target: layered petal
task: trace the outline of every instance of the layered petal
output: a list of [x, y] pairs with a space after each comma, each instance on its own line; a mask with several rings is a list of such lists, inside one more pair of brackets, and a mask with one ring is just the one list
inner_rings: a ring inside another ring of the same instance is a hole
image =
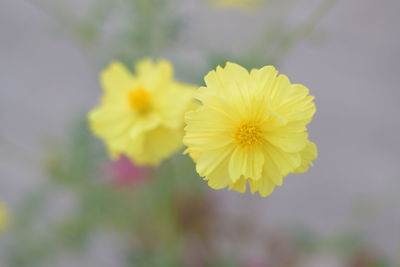
[[274, 160], [270, 155], [266, 153], [264, 156], [265, 158], [265, 162], [263, 167], [262, 178], [270, 181], [276, 185], [281, 186], [283, 181], [283, 176], [278, 166], [274, 161]]
[[[207, 151], [199, 155], [198, 159], [197, 160], [196, 171], [202, 176], [206, 176], [212, 174], [221, 164], [223, 162], [228, 159], [228, 163], [227, 167], [229, 168], [229, 162], [234, 148], [233, 146], [229, 146], [224, 149], [213, 150]], [[228, 177], [230, 177], [229, 174]]]
[[227, 170], [228, 169], [229, 159], [227, 156], [225, 159], [221, 161], [219, 165], [208, 175], [204, 178], [208, 181], [208, 184], [211, 188], [216, 189], [221, 189], [227, 187], [231, 181]]
[[306, 171], [311, 162], [316, 156], [316, 146], [308, 140], [307, 126], [315, 112], [315, 106], [307, 88], [297, 84], [292, 85], [286, 75], [279, 75], [274, 67], [268, 66], [248, 72], [237, 64], [227, 63], [224, 68], [220, 67], [208, 73], [205, 78], [206, 86], [198, 89], [194, 95], [202, 104], [193, 111], [186, 113], [185, 120], [187, 125], [185, 129], [184, 144], [188, 146], [187, 151], [196, 163], [196, 171], [215, 189], [227, 188], [244, 193], [248, 183], [252, 193], [258, 192], [262, 196], [267, 196], [273, 192], [275, 186], [282, 186], [283, 177], [291, 173]]
[[138, 165], [157, 165], [164, 159], [176, 151], [182, 146], [183, 126], [184, 113], [193, 105], [193, 86], [177, 82], [173, 78], [173, 68], [171, 64], [164, 60], [157, 62], [149, 60], [143, 60], [136, 64], [136, 74], [132, 74], [120, 63], [114, 62], [101, 73], [101, 84], [105, 91], [99, 105], [89, 113], [88, 117], [92, 131], [104, 141], [111, 157], [114, 158], [122, 154], [129, 156]]
[[261, 179], [256, 181], [252, 180], [249, 181], [250, 187], [252, 193], [258, 192], [261, 195], [259, 196], [265, 197], [269, 195], [274, 191], [275, 185], [270, 180], [266, 179]]
[[173, 67], [170, 62], [165, 60], [161, 60], [156, 63], [149, 59], [146, 59], [136, 63], [134, 67], [137, 73], [138, 84], [139, 83], [146, 88], [151, 91], [156, 90], [160, 90], [164, 89], [166, 85], [169, 85], [173, 80]]
[[281, 127], [278, 127], [272, 130], [265, 133], [265, 139], [270, 143], [284, 151], [290, 153], [297, 152], [301, 151], [305, 147], [308, 136], [309, 135], [305, 132], [306, 128], [302, 122], [296, 121], [291, 121]]
[[100, 75], [100, 79], [101, 85], [104, 90], [106, 94], [115, 95], [119, 92], [123, 93], [129, 91], [134, 86], [135, 82], [134, 78], [129, 71], [124, 65], [119, 62], [112, 62], [107, 68], [102, 71]]
[[265, 144], [264, 149], [265, 154], [269, 156], [270, 158], [278, 168], [280, 173], [284, 176], [285, 176], [300, 166], [301, 162], [301, 158], [299, 153], [291, 153], [285, 152], [282, 150], [270, 144]]
[[300, 166], [292, 172], [295, 173], [303, 173], [309, 170], [309, 166], [313, 166], [313, 162], [312, 161], [316, 159], [318, 155], [317, 147], [316, 144], [310, 141], [307, 141], [306, 145], [302, 151], [300, 152], [301, 162]]
[[134, 155], [135, 151], [132, 152], [132, 157], [135, 158], [135, 162], [139, 165], [157, 165], [164, 159], [173, 153], [179, 150], [182, 145], [182, 140], [183, 132], [168, 128], [163, 126], [160, 126], [156, 128], [147, 132], [143, 137], [143, 149], [135, 153]]
[[284, 116], [289, 120], [295, 120], [304, 121], [305, 125], [310, 122], [316, 110], [313, 102], [314, 98], [313, 96], [309, 96], [309, 90], [305, 86], [298, 84], [291, 84], [287, 76], [283, 75], [279, 75], [274, 84], [268, 92], [270, 99], [271, 97], [270, 104], [274, 111]]
[[231, 156], [229, 164], [229, 171], [230, 179], [234, 182], [242, 176], [249, 179], [258, 180], [261, 178], [264, 161], [264, 154], [261, 148], [256, 147], [252, 147], [246, 148], [236, 147]]
[[186, 113], [185, 120], [187, 124], [185, 128], [186, 134], [183, 140], [186, 145], [192, 149], [205, 150], [211, 150], [224, 147], [234, 142], [231, 136], [231, 134], [234, 129], [233, 125], [225, 115], [213, 109], [205, 107], [202, 107], [197, 110]]
[[235, 182], [231, 182], [229, 185], [229, 189], [237, 191], [241, 193], [245, 193], [246, 191], [247, 183], [247, 179], [243, 177], [238, 178]]

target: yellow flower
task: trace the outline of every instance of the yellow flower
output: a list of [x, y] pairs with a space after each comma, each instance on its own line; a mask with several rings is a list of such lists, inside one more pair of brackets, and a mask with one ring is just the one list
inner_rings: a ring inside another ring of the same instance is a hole
[[7, 227], [8, 223], [8, 215], [6, 207], [1, 201], [0, 203], [0, 231], [2, 231]]
[[168, 61], [162, 60], [156, 63], [149, 60], [143, 60], [135, 65], [136, 75], [131, 74], [121, 63], [114, 62], [101, 73], [101, 84], [104, 90], [100, 105], [89, 113], [89, 119], [92, 131], [99, 137], [103, 139], [112, 158], [116, 158], [121, 154], [128, 156], [138, 165], [156, 165], [176, 151], [182, 146], [183, 126], [183, 115], [192, 102], [193, 87], [173, 80], [173, 67]]
[[194, 95], [202, 104], [198, 109], [186, 112], [185, 121], [187, 125], [185, 129], [184, 144], [188, 147], [186, 151], [196, 163], [196, 171], [208, 181], [209, 186], [215, 189], [229, 188], [244, 193], [248, 183], [252, 193], [257, 192], [262, 196], [266, 196], [273, 192], [275, 185], [282, 185], [283, 177], [291, 173], [298, 173], [307, 171], [308, 167], [317, 156], [317, 150], [315, 144], [309, 141], [306, 126], [311, 120], [316, 110], [313, 101], [314, 97], [308, 95], [309, 91], [305, 86], [298, 84], [291, 84], [287, 76], [279, 74], [273, 66], [267, 66], [260, 69], [253, 69], [250, 73], [242, 67], [233, 63], [227, 63], [225, 68], [217, 67], [216, 71], [209, 72], [205, 79], [206, 87], [201, 87]]
[[232, 8], [230, 7], [237, 8], [243, 8], [252, 7], [261, 3], [264, 0], [208, 0], [210, 1], [218, 7], [225, 8]]

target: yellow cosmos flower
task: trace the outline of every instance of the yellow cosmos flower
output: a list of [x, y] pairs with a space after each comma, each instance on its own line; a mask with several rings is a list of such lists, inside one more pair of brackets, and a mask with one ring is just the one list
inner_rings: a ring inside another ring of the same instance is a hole
[[215, 189], [229, 188], [241, 192], [245, 192], [248, 183], [252, 193], [257, 192], [262, 196], [270, 195], [276, 185], [282, 185], [283, 177], [291, 173], [298, 173], [307, 171], [308, 167], [317, 156], [317, 149], [315, 144], [309, 141], [306, 126], [311, 120], [316, 110], [313, 96], [309, 96], [309, 91], [305, 86], [298, 84], [291, 84], [287, 76], [279, 74], [273, 66], [267, 66], [260, 69], [254, 69], [250, 72], [235, 63], [227, 63], [225, 68], [217, 67], [216, 71], [209, 72], [205, 79], [206, 86], [197, 90], [195, 96], [202, 104], [198, 109], [186, 113], [185, 120], [187, 125], [185, 129], [184, 144], [188, 146], [187, 151], [196, 163], [196, 171], [208, 181], [209, 186]]
[[1, 201], [0, 203], [0, 231], [2, 231], [7, 227], [8, 223], [8, 216], [6, 207]]
[[171, 64], [164, 60], [155, 63], [150, 60], [144, 60], [135, 65], [136, 75], [131, 74], [121, 63], [114, 62], [101, 73], [101, 84], [104, 90], [100, 105], [89, 113], [89, 119], [92, 130], [99, 137], [103, 139], [112, 157], [116, 158], [121, 154], [128, 156], [138, 165], [156, 165], [176, 151], [182, 146], [183, 126], [183, 115], [192, 101], [193, 87], [173, 80], [173, 68]]

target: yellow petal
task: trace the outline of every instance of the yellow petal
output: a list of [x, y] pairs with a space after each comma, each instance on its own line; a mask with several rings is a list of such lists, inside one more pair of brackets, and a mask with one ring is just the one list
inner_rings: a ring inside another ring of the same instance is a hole
[[178, 131], [161, 126], [149, 131], [142, 135], [143, 139], [143, 149], [140, 151], [132, 151], [132, 153], [127, 155], [133, 159], [136, 164], [143, 165], [157, 165], [166, 157], [179, 150], [182, 145], [182, 134]]
[[146, 87], [149, 91], [159, 90], [163, 90], [168, 83], [172, 81], [173, 75], [173, 67], [169, 62], [165, 60], [161, 60], [157, 62], [153, 62], [153, 61], [149, 59], [145, 59], [135, 64], [135, 69], [137, 73], [138, 81], [142, 86]]
[[316, 144], [310, 141], [307, 141], [307, 144], [304, 149], [300, 152], [301, 160], [301, 164], [297, 169], [292, 172], [295, 173], [302, 173], [307, 171], [309, 167], [310, 166], [308, 165], [313, 166], [313, 162], [312, 161], [317, 158], [318, 154], [317, 148]]
[[242, 177], [237, 180], [229, 185], [229, 189], [237, 191], [241, 193], [245, 193], [246, 191], [246, 186], [247, 180], [243, 177]]
[[104, 138], [116, 138], [128, 131], [134, 122], [134, 116], [132, 116], [130, 112], [122, 109], [114, 109], [106, 107], [100, 107], [91, 111], [88, 115], [91, 129], [97, 135]]
[[262, 172], [262, 167], [264, 163], [264, 156], [262, 150], [257, 148], [248, 148], [242, 149], [244, 148], [237, 147], [233, 152], [229, 164], [229, 173], [231, 181], [234, 182], [242, 176], [246, 178], [257, 180], [260, 179]]
[[305, 132], [306, 128], [304, 122], [300, 121], [292, 121], [281, 127], [277, 127], [272, 131], [265, 133], [265, 139], [270, 143], [278, 147], [282, 150], [286, 152], [297, 152], [301, 151], [305, 147], [308, 136], [309, 135]]
[[224, 68], [218, 66], [215, 71], [211, 71], [206, 75], [204, 79], [207, 87], [212, 88], [223, 90], [225, 86], [234, 82], [241, 82], [249, 77], [249, 73], [246, 69], [235, 63], [227, 62]]
[[208, 182], [208, 185], [212, 188], [217, 190], [220, 189], [227, 187], [230, 182], [230, 180], [229, 175], [227, 170], [228, 168], [229, 158], [227, 157], [222, 161], [221, 161], [219, 165], [205, 178]]
[[274, 163], [279, 169], [280, 173], [284, 176], [291, 172], [295, 169], [300, 166], [301, 160], [299, 153], [289, 153], [285, 152], [274, 146], [270, 144], [265, 144], [264, 150], [266, 154], [268, 154], [271, 159], [272, 159]]
[[234, 142], [230, 135], [233, 130], [233, 125], [227, 121], [228, 119], [224, 115], [212, 109], [203, 107], [197, 110], [186, 113], [185, 120], [187, 124], [185, 128], [186, 134], [183, 141], [187, 146], [190, 146], [195, 149], [211, 150], [221, 148]]
[[133, 77], [127, 68], [122, 64], [118, 62], [112, 62], [106, 69], [102, 71], [100, 77], [102, 86], [106, 93], [110, 94], [114, 94], [117, 92], [126, 92], [134, 87], [135, 82]]
[[283, 181], [283, 175], [282, 175], [280, 170], [271, 157], [267, 152], [265, 155], [265, 162], [263, 168], [262, 179], [266, 179], [273, 182], [276, 185], [281, 186]]
[[193, 100], [194, 87], [186, 86], [182, 84], [173, 82], [171, 83], [162, 90], [157, 91], [157, 92], [154, 96], [154, 108], [162, 117], [162, 122], [165, 126], [175, 128], [182, 127], [183, 123], [184, 113], [189, 110], [194, 109], [196, 106]]
[[223, 149], [212, 150], [206, 151], [200, 154], [197, 160], [196, 170], [199, 174], [201, 176], [206, 176], [214, 172], [215, 169], [225, 160], [230, 158], [233, 151], [234, 147], [230, 146]]
[[304, 86], [299, 84], [295, 84], [291, 85], [289, 79], [284, 75], [279, 75], [276, 85], [271, 89], [271, 95], [273, 99], [271, 102], [274, 111], [284, 116], [290, 120], [302, 120], [308, 123], [312, 118], [316, 110], [315, 105], [313, 101], [314, 97], [312, 96], [308, 96], [309, 90]]
[[145, 114], [138, 116], [131, 127], [129, 131], [129, 136], [134, 139], [136, 136], [144, 132], [146, 132], [154, 129], [160, 125], [161, 121], [160, 115], [154, 112], [150, 112], [152, 113]]
[[260, 69], [255, 69], [251, 70], [250, 75], [252, 85], [255, 91], [260, 93], [264, 92], [264, 93], [273, 85], [278, 73], [278, 71], [272, 66], [266, 66]]
[[252, 180], [249, 180], [251, 191], [252, 193], [259, 192], [260, 196], [265, 197], [269, 195], [274, 191], [275, 185], [268, 179], [260, 179], [256, 181]]

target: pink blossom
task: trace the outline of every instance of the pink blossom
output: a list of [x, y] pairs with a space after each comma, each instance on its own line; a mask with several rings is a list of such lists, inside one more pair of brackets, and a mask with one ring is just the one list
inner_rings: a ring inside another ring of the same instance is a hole
[[142, 183], [148, 179], [150, 175], [150, 168], [146, 167], [141, 167], [134, 164], [130, 159], [125, 156], [121, 156], [118, 160], [111, 162], [108, 169], [112, 178], [113, 183], [114, 183], [118, 186], [127, 186], [136, 185]]

